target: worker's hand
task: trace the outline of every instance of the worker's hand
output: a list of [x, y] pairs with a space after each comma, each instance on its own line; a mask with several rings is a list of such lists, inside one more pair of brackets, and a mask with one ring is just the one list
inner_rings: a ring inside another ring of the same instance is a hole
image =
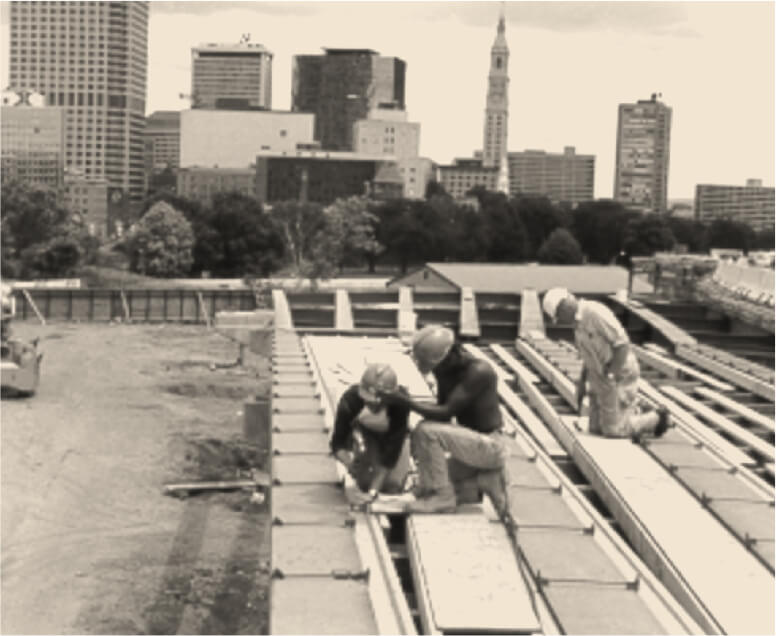
[[348, 472], [351, 473], [352, 471], [354, 460], [354, 453], [343, 449], [338, 451], [335, 455], [336, 459], [341, 462]]
[[408, 395], [399, 389], [396, 389], [392, 391], [378, 391], [378, 395], [384, 404], [409, 408], [411, 407], [411, 401]]
[[351, 494], [351, 503], [358, 505], [363, 505], [371, 503], [376, 500], [378, 496], [376, 491], [364, 492], [359, 490]]

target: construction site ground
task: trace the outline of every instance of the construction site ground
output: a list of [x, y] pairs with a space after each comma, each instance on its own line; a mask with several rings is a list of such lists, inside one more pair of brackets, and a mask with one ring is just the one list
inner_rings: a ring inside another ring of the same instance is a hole
[[43, 360], [40, 387], [34, 398], [3, 400], [1, 432], [1, 589], [0, 626], [1, 633], [154, 634], [216, 634], [267, 633], [270, 538], [267, 502], [251, 501], [251, 491], [220, 492], [177, 497], [162, 494], [164, 484], [188, 481], [246, 479], [251, 469], [266, 466], [265, 450], [244, 441], [242, 408], [245, 401], [268, 393], [269, 367], [266, 359], [248, 354], [244, 366], [213, 369], [212, 365], [236, 361], [238, 345], [201, 326], [97, 324], [14, 324], [14, 334], [24, 338], [39, 337]]

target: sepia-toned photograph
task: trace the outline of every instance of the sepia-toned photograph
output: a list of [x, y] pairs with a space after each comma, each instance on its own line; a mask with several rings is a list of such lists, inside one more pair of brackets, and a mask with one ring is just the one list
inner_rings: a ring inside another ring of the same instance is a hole
[[775, 254], [776, 3], [771, 0], [596, 1], [308, 0], [0, 0], [0, 279], [2, 310], [0, 433], [0, 634], [385, 634], [776, 634], [775, 533]]

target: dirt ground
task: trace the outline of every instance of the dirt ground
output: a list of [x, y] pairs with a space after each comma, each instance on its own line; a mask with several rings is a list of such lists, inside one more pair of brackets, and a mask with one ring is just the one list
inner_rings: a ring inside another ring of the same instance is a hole
[[0, 487], [1, 534], [0, 539], [1, 572], [0, 623], [1, 633], [84, 634], [259, 634], [267, 632], [270, 537], [268, 502], [251, 502], [251, 491], [193, 495], [179, 498], [162, 494], [164, 484], [192, 480], [237, 479], [266, 464], [265, 451], [243, 440], [243, 402], [267, 394], [269, 368], [265, 359], [249, 354], [243, 367], [212, 370], [211, 364], [235, 362], [238, 345], [200, 326], [65, 324], [14, 324], [16, 336], [39, 337], [43, 358], [40, 388], [34, 398], [2, 400]]

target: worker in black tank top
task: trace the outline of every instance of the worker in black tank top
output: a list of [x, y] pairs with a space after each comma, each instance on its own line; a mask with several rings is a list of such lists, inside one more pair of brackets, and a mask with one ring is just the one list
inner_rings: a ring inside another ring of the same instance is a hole
[[505, 462], [507, 452], [497, 392], [497, 378], [491, 365], [470, 355], [461, 348], [450, 329], [436, 325], [429, 325], [417, 332], [413, 339], [413, 355], [416, 365], [423, 374], [433, 373], [437, 386], [437, 404], [421, 403], [395, 392], [386, 392], [381, 394], [388, 403], [404, 405], [424, 417], [411, 434], [411, 448], [420, 473], [417, 500], [408, 506], [408, 512], [454, 512], [457, 504], [471, 501], [471, 490], [488, 494], [499, 514], [508, 514], [508, 481]]

